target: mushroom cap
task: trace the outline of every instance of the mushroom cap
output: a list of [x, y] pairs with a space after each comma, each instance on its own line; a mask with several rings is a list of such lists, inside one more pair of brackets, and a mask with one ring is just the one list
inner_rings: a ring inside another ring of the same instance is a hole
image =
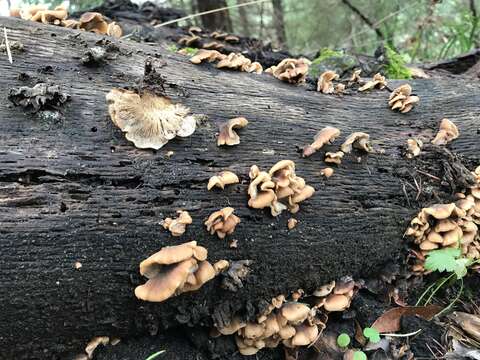
[[229, 120], [226, 122], [220, 125], [219, 130], [219, 134], [217, 140], [217, 146], [226, 145], [236, 145], [240, 143], [240, 138], [234, 129], [242, 128], [248, 125], [248, 121], [245, 117], [238, 117]]
[[325, 159], [323, 160], [327, 163], [334, 163], [338, 165], [341, 164], [342, 158], [344, 157], [344, 153], [341, 151], [337, 151], [339, 152], [327, 152], [325, 155]]
[[288, 321], [292, 323], [296, 323], [303, 322], [308, 316], [310, 309], [306, 304], [295, 302], [289, 302], [284, 304], [280, 311], [281, 315]]
[[226, 58], [226, 55], [222, 54], [219, 52], [215, 50], [210, 50], [200, 49], [195, 55], [190, 58], [190, 62], [194, 64], [199, 64], [205, 60], [209, 62], [213, 62], [218, 60], [222, 60]]
[[327, 94], [332, 93], [335, 91], [333, 84], [333, 80], [337, 80], [340, 76], [333, 71], [324, 71], [320, 76], [317, 82], [317, 91]]
[[431, 207], [423, 209], [423, 212], [434, 217], [434, 218], [439, 220], [446, 219], [449, 217], [456, 208], [455, 204], [453, 203], [449, 203], [451, 204], [436, 204], [431, 206]]
[[102, 34], [106, 34], [108, 30], [108, 25], [104, 17], [101, 13], [95, 12], [86, 12], [82, 14], [79, 20], [79, 28], [98, 33]]
[[295, 168], [295, 164], [293, 161], [289, 160], [281, 160], [272, 166], [268, 173], [271, 176], [275, 176], [275, 175], [278, 171], [286, 169], [294, 172]]
[[275, 192], [272, 190], [268, 191], [263, 191], [258, 194], [255, 198], [250, 198], [248, 202], [248, 205], [253, 208], [260, 209], [270, 206], [275, 200], [276, 198]]
[[321, 130], [315, 135], [313, 143], [304, 148], [303, 155], [305, 158], [311, 155], [315, 152], [321, 149], [324, 145], [331, 144], [340, 134], [340, 130], [334, 127], [328, 126]]
[[369, 134], [361, 132], [354, 132], [349, 136], [341, 146], [341, 151], [344, 153], [349, 153], [352, 151], [352, 147], [354, 146], [367, 152], [371, 152], [373, 150], [372, 149], [369, 143], [369, 138], [370, 138]]
[[277, 65], [272, 67], [265, 72], [274, 74], [272, 75], [281, 81], [285, 81], [291, 83], [300, 83], [305, 81], [306, 76], [308, 72], [309, 65], [306, 59], [296, 59], [288, 58], [283, 60]]
[[223, 171], [210, 178], [207, 187], [208, 191], [209, 190], [216, 186], [224, 190], [224, 186], [232, 184], [239, 183], [239, 179], [238, 176], [234, 173], [230, 171]]
[[295, 218], [290, 218], [289, 220], [288, 218], [287, 226], [289, 230], [291, 230], [295, 228], [298, 223], [298, 220], [294, 219]]
[[446, 232], [454, 229], [457, 228], [458, 225], [453, 220], [449, 219], [444, 219], [439, 221], [438, 221], [435, 226], [434, 229], [435, 232]]
[[445, 118], [441, 122], [439, 131], [435, 137], [432, 141], [432, 144], [437, 145], [445, 145], [455, 139], [458, 138], [459, 134], [458, 128], [456, 126], [453, 122]]
[[247, 66], [251, 64], [251, 60], [247, 58], [243, 55], [239, 53], [231, 53], [217, 63], [217, 68], [222, 68], [241, 69], [242, 67]]
[[331, 177], [334, 173], [334, 169], [333, 169], [329, 167], [322, 169], [320, 173], [321, 175], [326, 177], [327, 178]]
[[397, 95], [401, 95], [405, 96], [405, 98], [411, 95], [412, 91], [412, 87], [408, 84], [403, 84], [395, 89], [390, 95], [389, 99], [391, 100], [395, 98]]
[[292, 339], [292, 345], [295, 346], [306, 346], [312, 343], [317, 337], [319, 333], [318, 327], [315, 325], [309, 326], [304, 324], [297, 327], [296, 326], [296, 331], [295, 335]]
[[67, 9], [62, 6], [58, 6], [53, 10], [46, 10], [36, 13], [41, 15], [41, 22], [44, 23], [49, 23], [49, 24], [53, 23], [57, 20], [59, 21], [66, 20], [68, 16], [68, 14]]
[[185, 137], [190, 136], [196, 130], [196, 122], [195, 117], [189, 115], [189, 109], [180, 104], [173, 104], [168, 98], [159, 96], [149, 92], [146, 92], [140, 95], [128, 90], [114, 88], [106, 95], [109, 113], [113, 123], [125, 133], [126, 139], [133, 142], [136, 147], [141, 148], [148, 148], [159, 149], [176, 136]]
[[157, 275], [161, 269], [161, 265], [168, 265], [175, 264], [193, 257], [201, 262], [207, 258], [207, 249], [197, 245], [196, 241], [190, 241], [192, 242], [184, 243], [179, 245], [164, 247], [159, 251], [140, 263], [140, 274], [148, 278], [151, 278]]
[[355, 285], [355, 282], [352, 280], [348, 281], [340, 281], [336, 282], [336, 284], [333, 290], [333, 293], [336, 294], [343, 294], [341, 295], [347, 294], [354, 289]]
[[123, 33], [122, 28], [115, 22], [111, 22], [113, 23], [108, 24], [107, 31], [107, 35], [117, 38], [119, 38], [121, 37]]
[[197, 261], [193, 258], [189, 258], [189, 259], [182, 261], [163, 273], [160, 273], [156, 276], [151, 278], [144, 284], [136, 287], [135, 292], [136, 297], [144, 301], [161, 302], [175, 295], [177, 291], [183, 287], [189, 275], [197, 270]]
[[335, 281], [330, 282], [330, 283], [323, 285], [314, 291], [313, 295], [316, 297], [324, 297], [330, 294], [335, 287], [336, 283]]
[[286, 325], [281, 327], [278, 333], [281, 339], [286, 340], [292, 338], [296, 333], [296, 328], [290, 325]]
[[301, 192], [300, 192], [296, 194], [291, 197], [291, 202], [294, 203], [299, 203], [309, 198], [314, 195], [315, 190], [312, 186], [308, 185], [306, 185]]
[[263, 335], [264, 338], [267, 338], [278, 333], [280, 330], [280, 326], [278, 323], [276, 315], [271, 313], [266, 317], [265, 324], [265, 329]]
[[186, 292], [198, 290], [204, 284], [212, 279], [216, 276], [216, 272], [213, 266], [207, 261], [202, 261], [198, 263], [198, 268], [193, 275], [194, 275], [195, 279], [195, 284], [189, 284], [188, 282], [182, 287], [181, 292]]
[[368, 81], [368, 82], [358, 89], [358, 91], [363, 91], [371, 89], [377, 87], [381, 89], [383, 89], [387, 84], [385, 77], [383, 76], [379, 73], [378, 73], [374, 75], [372, 80]]
[[349, 307], [350, 301], [350, 300], [347, 296], [339, 294], [330, 294], [326, 299], [324, 305], [324, 309], [330, 312], [340, 311], [344, 311], [345, 310]]

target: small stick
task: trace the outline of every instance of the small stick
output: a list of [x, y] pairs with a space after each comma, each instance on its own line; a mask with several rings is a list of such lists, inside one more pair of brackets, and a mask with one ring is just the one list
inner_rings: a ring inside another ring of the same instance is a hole
[[8, 39], [7, 34], [7, 30], [5, 26], [4, 29], [4, 33], [5, 43], [8, 59], [11, 65], [12, 63], [13, 65], [13, 61], [12, 56]]
[[417, 331], [405, 334], [386, 333], [384, 333], [379, 334], [383, 336], [396, 337], [408, 337], [413, 336], [421, 332], [422, 330], [423, 329], [418, 329]]
[[417, 172], [421, 174], [425, 175], [432, 178], [433, 179], [438, 180], [436, 181], [441, 181], [441, 179], [433, 175], [423, 171], [416, 169]]

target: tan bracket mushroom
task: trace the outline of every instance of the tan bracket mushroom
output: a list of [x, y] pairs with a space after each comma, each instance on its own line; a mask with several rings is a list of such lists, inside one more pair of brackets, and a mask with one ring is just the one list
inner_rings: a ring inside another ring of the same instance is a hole
[[304, 147], [303, 152], [303, 156], [306, 157], [310, 156], [320, 149], [325, 145], [331, 144], [340, 134], [340, 130], [334, 127], [328, 126], [321, 130], [315, 135], [313, 143]]
[[317, 91], [326, 94], [330, 94], [335, 92], [335, 89], [333, 84], [333, 80], [338, 80], [339, 76], [338, 74], [333, 71], [324, 71], [320, 76], [317, 82]]
[[339, 165], [340, 165], [344, 156], [344, 153], [341, 151], [337, 151], [339, 152], [327, 152], [325, 155], [325, 159], [323, 160], [327, 163], [333, 163]]
[[219, 133], [217, 139], [217, 146], [226, 145], [232, 146], [240, 144], [240, 138], [234, 129], [242, 128], [248, 125], [248, 120], [243, 117], [238, 117], [229, 120], [223, 123], [219, 127]]
[[409, 84], [404, 84], [397, 88], [390, 94], [389, 101], [389, 105], [392, 110], [398, 110], [403, 113], [409, 112], [413, 107], [420, 100], [418, 96], [411, 95], [412, 89]]
[[278, 65], [269, 68], [264, 72], [271, 74], [276, 78], [282, 81], [294, 84], [298, 84], [304, 82], [308, 73], [310, 62], [309, 60], [301, 58], [302, 59], [296, 59], [288, 58], [281, 61]]
[[134, 143], [137, 148], [150, 148], [158, 150], [162, 147], [170, 140], [177, 136], [186, 137], [192, 135], [196, 128], [196, 121], [195, 117], [189, 114], [190, 110], [181, 104], [173, 104], [169, 98], [156, 95], [150, 92], [146, 92], [139, 94], [129, 90], [114, 88], [106, 95], [109, 113], [113, 123], [122, 130], [125, 134], [126, 139]]
[[437, 145], [445, 145], [457, 138], [459, 137], [459, 133], [458, 129], [455, 124], [451, 121], [445, 118], [444, 120], [443, 118], [440, 124], [440, 128], [437, 134], [433, 140], [432, 139], [432, 144]]
[[192, 219], [188, 212], [179, 210], [177, 211], [178, 217], [175, 219], [168, 217], [161, 222], [161, 224], [164, 228], [169, 230], [173, 236], [180, 236], [185, 233], [186, 225], [192, 224]]
[[406, 157], [410, 159], [411, 159], [419, 155], [420, 155], [421, 149], [423, 146], [423, 142], [419, 139], [413, 138], [411, 138], [407, 140], [407, 148]]
[[369, 134], [362, 132], [354, 132], [349, 136], [341, 146], [341, 151], [348, 154], [352, 151], [352, 147], [362, 150], [366, 152], [372, 152], [373, 149], [369, 141], [370, 137]]
[[211, 177], [208, 182], [207, 189], [210, 190], [215, 187], [219, 187], [223, 190], [226, 184], [227, 185], [239, 183], [239, 179], [237, 175], [234, 173], [230, 171], [222, 171], [216, 175]]
[[190, 62], [194, 64], [199, 64], [206, 60], [206, 61], [211, 62], [222, 60], [226, 58], [226, 55], [223, 54], [215, 50], [210, 50], [200, 49], [195, 55], [190, 58]]
[[227, 207], [222, 209], [211, 214], [208, 219], [204, 223], [208, 230], [212, 235], [216, 233], [219, 238], [222, 239], [229, 235], [233, 233], [237, 224], [240, 223], [240, 218], [233, 214], [234, 210], [232, 207]]
[[387, 83], [386, 78], [379, 73], [378, 73], [374, 75], [372, 80], [368, 81], [368, 82], [358, 89], [358, 91], [364, 91], [369, 90], [375, 88], [384, 89], [387, 85]]

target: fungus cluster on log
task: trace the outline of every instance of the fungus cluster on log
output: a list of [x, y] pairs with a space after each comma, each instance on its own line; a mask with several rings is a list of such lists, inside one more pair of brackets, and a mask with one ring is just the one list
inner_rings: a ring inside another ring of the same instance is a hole
[[191, 57], [190, 61], [194, 64], [199, 64], [204, 61], [213, 62], [218, 61], [216, 67], [220, 69], [227, 69], [243, 71], [244, 72], [261, 74], [263, 71], [261, 64], [257, 62], [253, 62], [249, 59], [243, 55], [239, 53], [232, 53], [225, 55], [215, 50], [211, 50], [201, 49], [195, 55]]
[[169, 230], [173, 236], [180, 236], [185, 233], [186, 226], [192, 223], [192, 219], [188, 212], [179, 210], [177, 212], [178, 216], [174, 219], [168, 217], [161, 222], [161, 224], [164, 228]]
[[177, 44], [184, 46], [193, 47], [210, 50], [220, 50], [224, 49], [226, 44], [234, 44], [239, 42], [240, 40], [237, 36], [226, 33], [215, 31], [211, 33], [206, 33], [199, 27], [195, 26], [191, 26], [188, 30], [188, 34], [178, 39]]
[[120, 26], [114, 22], [108, 22], [102, 14], [94, 12], [87, 12], [81, 15], [80, 20], [68, 19], [68, 14], [67, 10], [63, 5], [55, 7], [54, 10], [50, 10], [46, 7], [42, 5], [33, 5], [22, 9], [14, 8], [10, 9], [10, 16], [18, 17], [27, 20], [66, 27], [67, 28], [82, 30], [110, 36], [118, 38], [122, 37], [122, 30]]
[[16, 106], [21, 106], [27, 109], [31, 109], [35, 112], [46, 109], [59, 107], [71, 99], [70, 95], [62, 92], [58, 85], [52, 85], [45, 83], [39, 83], [32, 87], [23, 86], [19, 88], [14, 88], [9, 90], [8, 99]]
[[136, 287], [135, 292], [136, 297], [144, 301], [161, 302], [185, 292], [198, 290], [202, 286], [228, 267], [228, 262], [224, 260], [219, 261], [213, 265], [206, 260], [208, 253], [207, 249], [197, 245], [196, 241], [192, 241], [180, 245], [165, 247], [145, 260], [140, 263], [140, 274], [149, 279], [145, 284]]
[[314, 307], [318, 309], [323, 307], [323, 309], [329, 312], [340, 312], [348, 309], [355, 293], [355, 282], [350, 279], [344, 279], [337, 282], [333, 281], [320, 287], [314, 291], [313, 295], [316, 299]]
[[410, 111], [413, 107], [416, 104], [420, 101], [419, 97], [412, 94], [412, 87], [408, 84], [404, 84], [395, 89], [390, 95], [389, 100], [389, 105], [392, 110], [397, 110], [402, 113], [406, 113]]
[[465, 193], [457, 193], [458, 200], [453, 203], [445, 204], [438, 204], [422, 209], [416, 217], [411, 222], [406, 234], [414, 239], [414, 243], [418, 245], [420, 249], [416, 262], [412, 269], [416, 272], [420, 272], [424, 271], [423, 265], [426, 254], [430, 251], [435, 249], [451, 247], [452, 248], [460, 248], [462, 255], [474, 259], [480, 259], [480, 238], [478, 230], [480, 223], [480, 165], [473, 173], [477, 180], [477, 184]]
[[189, 114], [191, 110], [181, 104], [173, 104], [170, 99], [164, 96], [159, 96], [147, 91], [140, 94], [133, 91], [114, 88], [106, 96], [109, 114], [113, 123], [123, 131], [127, 140], [133, 142], [136, 147], [144, 149], [149, 148], [158, 150], [162, 147], [170, 140], [178, 136], [183, 137], [187, 137], [193, 134], [196, 128], [196, 120], [194, 116]]
[[282, 211], [288, 209], [291, 213], [295, 213], [299, 211], [299, 203], [307, 199], [313, 195], [316, 190], [311, 186], [306, 184], [304, 179], [296, 175], [294, 162], [290, 160], [282, 160], [275, 164], [268, 172], [262, 171], [255, 164], [251, 168], [249, 174], [251, 182], [248, 188], [248, 194], [250, 198], [248, 204], [251, 208], [261, 209], [270, 207], [272, 216], [276, 216], [280, 215]]
[[282, 81], [294, 84], [304, 83], [308, 73], [310, 62], [309, 60], [303, 58], [301, 59], [296, 59], [288, 58], [283, 60], [277, 65], [271, 67], [265, 70], [265, 72], [272, 75], [276, 78]]
[[208, 219], [204, 223], [211, 235], [216, 234], [220, 239], [224, 239], [228, 235], [232, 234], [234, 232], [235, 228], [241, 221], [239, 217], [234, 214], [234, 209], [231, 207], [225, 207], [211, 214]]

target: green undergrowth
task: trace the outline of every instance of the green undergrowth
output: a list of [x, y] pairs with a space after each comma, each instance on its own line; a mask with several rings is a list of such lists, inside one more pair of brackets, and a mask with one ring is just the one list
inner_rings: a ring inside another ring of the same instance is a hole
[[388, 78], [395, 79], [411, 79], [412, 77], [411, 71], [407, 68], [405, 58], [400, 54], [387, 45], [385, 45], [386, 54], [387, 62], [384, 69], [386, 74]]

